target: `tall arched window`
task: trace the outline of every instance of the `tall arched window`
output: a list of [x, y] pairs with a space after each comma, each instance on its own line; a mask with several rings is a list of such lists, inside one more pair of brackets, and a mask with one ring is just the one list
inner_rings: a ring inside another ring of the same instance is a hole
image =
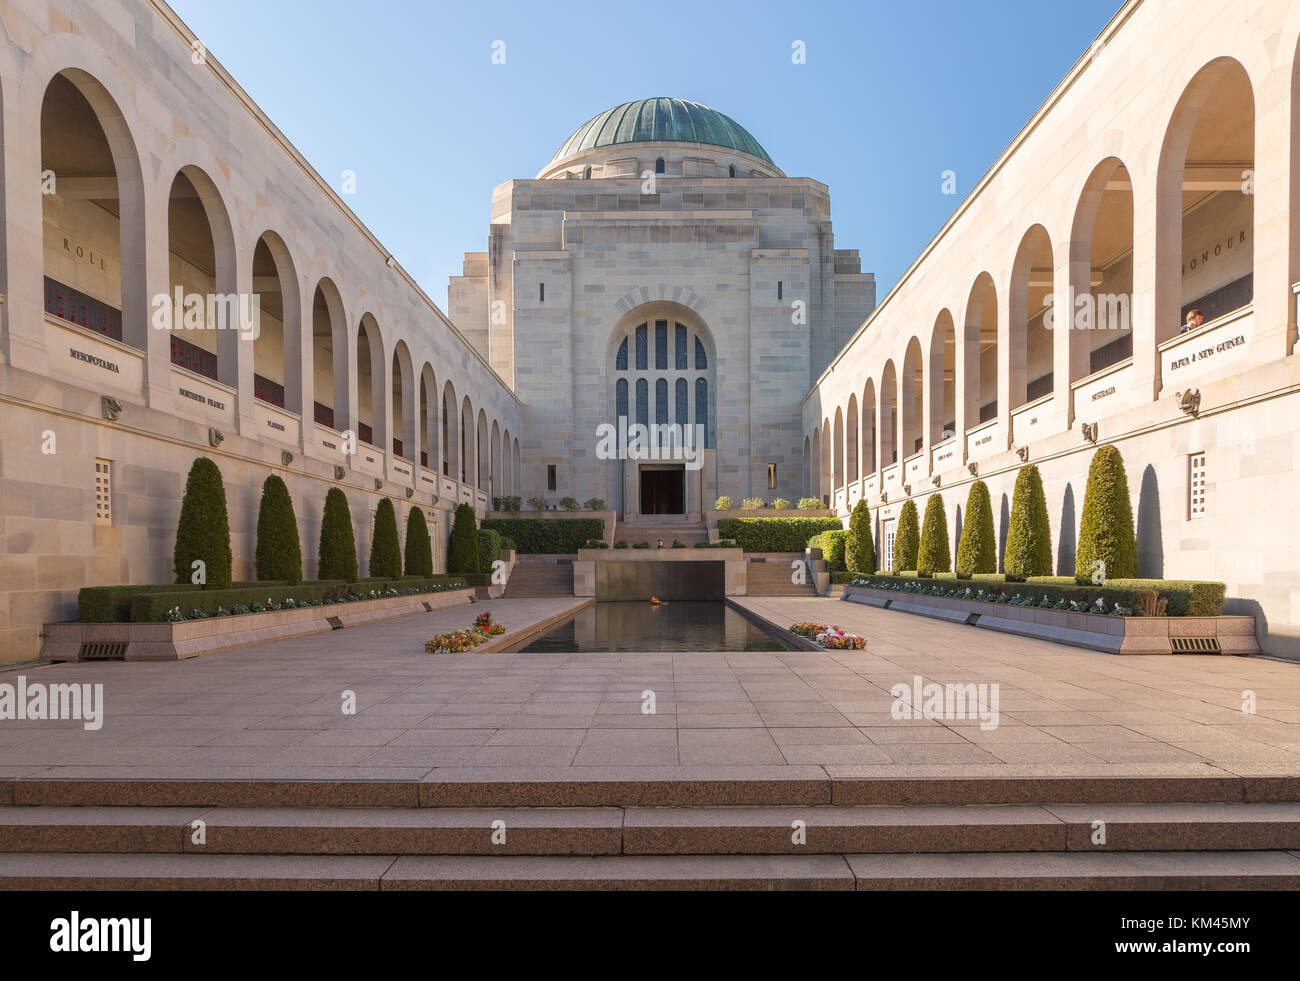
[[715, 444], [715, 411], [710, 400], [715, 390], [710, 339], [703, 332], [669, 317], [650, 319], [630, 327], [625, 334], [611, 342], [614, 365], [614, 387], [611, 393], [616, 409], [616, 421], [627, 418], [629, 425], [675, 425], [685, 428], [703, 424], [704, 447], [713, 448]]
[[665, 162], [663, 158], [658, 158], [656, 163], [655, 174], [665, 174]]

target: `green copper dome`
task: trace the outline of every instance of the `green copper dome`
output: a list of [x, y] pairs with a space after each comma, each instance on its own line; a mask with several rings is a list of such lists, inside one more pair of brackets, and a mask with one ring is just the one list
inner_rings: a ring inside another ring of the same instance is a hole
[[578, 129], [557, 152], [551, 163], [592, 150], [616, 145], [646, 142], [698, 143], [727, 148], [754, 156], [775, 166], [768, 154], [749, 132], [729, 117], [707, 106], [678, 99], [656, 98], [627, 103], [608, 110], [595, 117]]

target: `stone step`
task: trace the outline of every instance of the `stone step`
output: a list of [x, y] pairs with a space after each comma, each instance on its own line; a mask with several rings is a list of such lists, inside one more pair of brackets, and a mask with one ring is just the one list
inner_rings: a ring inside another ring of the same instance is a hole
[[730, 855], [1024, 852], [1256, 851], [1300, 849], [1300, 804], [1218, 804], [1210, 805], [1166, 805], [895, 807], [473, 809], [469, 808], [0, 808], [0, 853], [166, 853], [290, 855]]
[[1300, 852], [1264, 851], [1260, 852], [1120, 853], [1038, 853], [911, 855], [505, 857], [459, 856], [421, 857], [365, 856], [325, 856], [0, 854], [0, 890], [92, 891], [97, 890], [357, 890], [378, 891], [485, 890], [825, 890], [829, 891], [962, 890], [1294, 890], [1300, 887]]
[[566, 597], [574, 595], [574, 569], [571, 561], [556, 562], [535, 562], [517, 563], [512, 571], [504, 594], [505, 598], [527, 598]]
[[518, 767], [438, 767], [422, 779], [249, 778], [230, 774], [214, 779], [190, 778], [187, 768], [150, 767], [148, 776], [123, 772], [108, 778], [75, 775], [0, 779], [0, 814], [8, 804], [30, 807], [332, 807], [355, 808], [724, 807], [805, 807], [835, 805], [915, 806], [936, 805], [1080, 805], [1264, 803], [1300, 802], [1300, 776], [1048, 776], [1026, 775], [952, 777], [870, 776], [831, 772], [813, 765], [753, 766], [646, 766], [622, 767], [529, 767], [524, 775]]

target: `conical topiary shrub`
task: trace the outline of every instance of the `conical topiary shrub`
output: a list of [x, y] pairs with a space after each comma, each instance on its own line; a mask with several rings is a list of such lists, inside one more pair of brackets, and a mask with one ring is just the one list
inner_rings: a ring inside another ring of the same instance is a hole
[[977, 480], [971, 488], [957, 553], [956, 574], [959, 579], [971, 579], [974, 575], [995, 573], [997, 568], [997, 549], [989, 491], [983, 480]]
[[256, 552], [256, 578], [260, 581], [298, 583], [302, 582], [302, 557], [300, 541], [292, 499], [282, 478], [272, 474], [264, 483], [258, 520]]
[[405, 564], [404, 571], [407, 576], [429, 577], [433, 575], [433, 559], [430, 538], [424, 514], [420, 508], [414, 506], [409, 512], [406, 532], [405, 549]]
[[452, 574], [475, 574], [479, 572], [479, 549], [476, 520], [473, 509], [468, 504], [461, 504], [456, 511], [448, 548], [448, 572]]
[[1090, 469], [1080, 524], [1080, 533], [1076, 559], [1076, 581], [1082, 584], [1137, 577], [1137, 549], [1132, 509], [1125, 468], [1121, 454], [1115, 446], [1104, 446], [1095, 453]]
[[1032, 577], [1048, 576], [1052, 574], [1052, 557], [1050, 524], [1041, 477], [1037, 467], [1030, 465], [1021, 469], [1016, 482], [1004, 561], [1004, 571], [1008, 582], [1023, 582]]
[[402, 578], [402, 566], [395, 511], [392, 502], [389, 498], [382, 498], [375, 513], [369, 568], [369, 577], [393, 580]]
[[[221, 472], [212, 460], [202, 457], [195, 460], [189, 473], [178, 523], [174, 553], [174, 570], [177, 584], [199, 584], [208, 589], [226, 589], [231, 587], [233, 562], [226, 499]], [[195, 562], [203, 563], [196, 570]]]
[[920, 544], [918, 510], [914, 501], [908, 500], [903, 504], [898, 521], [895, 538], [893, 560], [893, 572], [898, 573], [917, 570]]
[[948, 571], [951, 566], [951, 554], [944, 502], [941, 494], [933, 494], [927, 503], [921, 535], [918, 559], [918, 574], [920, 578], [932, 578], [935, 573]]
[[327, 494], [322, 522], [319, 546], [318, 579], [326, 581], [338, 581], [355, 582], [358, 577], [358, 565], [355, 541], [349, 506], [346, 496], [340, 488], [331, 488]]
[[873, 534], [871, 528], [869, 507], [865, 501], [859, 501], [852, 512], [846, 546], [846, 562], [849, 573], [865, 577], [874, 574], [876, 566]]

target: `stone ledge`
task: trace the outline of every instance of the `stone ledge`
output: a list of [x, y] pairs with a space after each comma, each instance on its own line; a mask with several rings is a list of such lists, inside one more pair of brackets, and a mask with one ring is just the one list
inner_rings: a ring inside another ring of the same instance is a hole
[[181, 660], [272, 641], [310, 635], [428, 612], [474, 601], [474, 588], [306, 608], [175, 623], [111, 624], [58, 623], [45, 625], [41, 660], [47, 662], [80, 661], [82, 644], [124, 644], [126, 661], [160, 661]]
[[[1260, 653], [1254, 616], [1158, 618], [1118, 617], [962, 600], [847, 585], [842, 599], [883, 609], [940, 619], [1114, 654], [1193, 654], [1252, 655]], [[1194, 639], [1218, 642], [1219, 651], [1174, 651], [1174, 639]]]

